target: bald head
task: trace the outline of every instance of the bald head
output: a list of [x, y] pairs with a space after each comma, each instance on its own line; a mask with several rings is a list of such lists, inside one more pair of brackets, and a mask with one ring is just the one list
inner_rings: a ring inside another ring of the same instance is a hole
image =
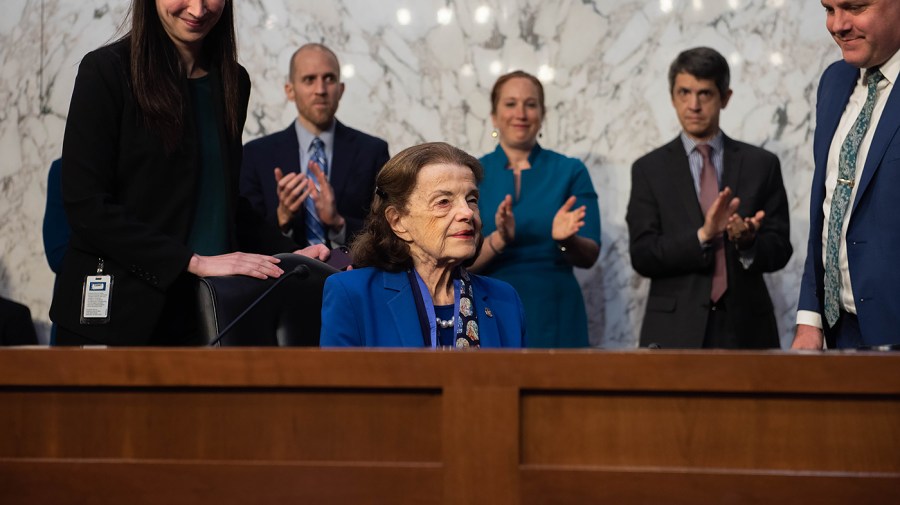
[[340, 68], [339, 61], [335, 53], [323, 44], [317, 43], [307, 43], [298, 48], [292, 55], [290, 61], [288, 79], [293, 82], [295, 75], [294, 74], [298, 65], [298, 61], [302, 59], [313, 52], [317, 52], [322, 53], [332, 60], [334, 68], [336, 69], [338, 78], [340, 78]]

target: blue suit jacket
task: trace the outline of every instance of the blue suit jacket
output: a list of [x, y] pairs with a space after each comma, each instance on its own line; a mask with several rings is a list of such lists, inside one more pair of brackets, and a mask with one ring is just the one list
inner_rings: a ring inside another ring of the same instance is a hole
[[[335, 193], [338, 212], [346, 219], [348, 240], [360, 230], [369, 208], [374, 191], [376, 174], [389, 159], [388, 146], [385, 141], [348, 127], [337, 121], [335, 128], [335, 142], [330, 170], [330, 181]], [[285, 174], [290, 172], [301, 173], [299, 154], [299, 145], [293, 121], [285, 130], [252, 141], [245, 144], [240, 184], [241, 195], [248, 199], [255, 210], [269, 222], [277, 223], [277, 209], [278, 201], [276, 184], [273, 173], [274, 168], [280, 167]], [[301, 246], [307, 245], [304, 221], [305, 212], [296, 213], [292, 226], [294, 240]]]
[[[900, 285], [900, 269], [896, 269], [896, 261], [900, 254], [900, 214], [897, 203], [900, 197], [900, 93], [895, 84], [876, 129], [864, 166], [856, 175], [858, 188], [849, 219], [846, 240], [851, 280], [864, 346], [900, 342], [900, 296], [896, 293]], [[807, 255], [799, 300], [798, 309], [824, 313], [824, 276], [822, 235], [824, 219], [825, 175], [828, 152], [841, 117], [859, 76], [859, 69], [839, 60], [825, 71], [819, 84], [816, 109], [817, 123], [814, 140], [815, 169], [810, 197], [810, 230]], [[826, 328], [826, 337], [829, 347], [835, 347], [834, 335]]]
[[[362, 268], [329, 276], [325, 283], [322, 308], [321, 347], [361, 346], [370, 347], [424, 347], [423, 338], [412, 290], [406, 272], [393, 273], [373, 268]], [[481, 346], [487, 348], [520, 348], [525, 346], [525, 318], [522, 303], [512, 286], [502, 281], [470, 274], [475, 299]]]

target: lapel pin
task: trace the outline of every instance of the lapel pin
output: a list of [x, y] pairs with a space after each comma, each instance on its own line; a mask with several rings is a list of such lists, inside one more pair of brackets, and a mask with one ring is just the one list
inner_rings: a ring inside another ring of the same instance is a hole
[[492, 318], [493, 316], [493, 314], [490, 308], [486, 307], [485, 307], [484, 311], [487, 316], [487, 317]]

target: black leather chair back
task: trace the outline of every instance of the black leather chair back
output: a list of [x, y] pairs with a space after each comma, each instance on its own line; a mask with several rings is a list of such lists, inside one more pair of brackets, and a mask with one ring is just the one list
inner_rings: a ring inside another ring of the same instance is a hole
[[[222, 331], [227, 330], [217, 344], [224, 346], [318, 346], [321, 323], [321, 306], [325, 279], [337, 270], [317, 260], [294, 254], [278, 254], [279, 266], [286, 272], [278, 279], [271, 278], [264, 280], [243, 276], [201, 277], [198, 290], [199, 308], [198, 324], [202, 342], [207, 345], [211, 344]], [[242, 315], [256, 300], [260, 300], [254, 307]], [[240, 317], [231, 328], [227, 327]]]

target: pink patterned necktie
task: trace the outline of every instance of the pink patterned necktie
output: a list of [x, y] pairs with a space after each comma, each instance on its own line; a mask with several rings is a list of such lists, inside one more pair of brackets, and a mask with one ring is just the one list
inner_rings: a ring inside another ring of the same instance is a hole
[[[700, 175], [700, 188], [699, 201], [704, 215], [716, 199], [719, 192], [719, 186], [716, 170], [711, 160], [712, 147], [707, 144], [699, 144], [695, 147], [702, 157], [703, 163]], [[712, 240], [712, 246], [714, 250], [714, 272], [710, 297], [711, 301], [717, 302], [727, 289], [727, 279], [726, 260], [723, 237], [719, 235]]]

